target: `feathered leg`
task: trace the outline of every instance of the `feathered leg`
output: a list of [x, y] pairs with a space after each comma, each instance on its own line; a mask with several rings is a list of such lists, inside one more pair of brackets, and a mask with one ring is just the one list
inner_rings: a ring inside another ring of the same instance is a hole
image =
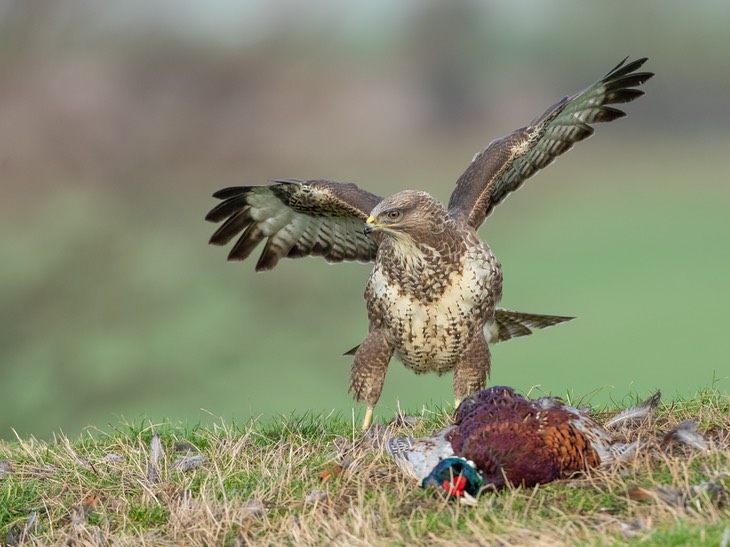
[[454, 381], [453, 381], [455, 401], [455, 407], [458, 407], [462, 400], [467, 396], [476, 391], [483, 389], [486, 384], [486, 379], [489, 374], [490, 368], [490, 352], [486, 341], [483, 335], [476, 335], [465, 352], [457, 362], [454, 371]]
[[351, 371], [351, 378], [349, 390], [357, 401], [367, 403], [367, 409], [362, 428], [367, 429], [370, 424], [374, 407], [379, 399], [383, 386], [388, 365], [395, 348], [389, 344], [384, 330], [376, 328], [370, 331], [368, 335], [356, 351]]

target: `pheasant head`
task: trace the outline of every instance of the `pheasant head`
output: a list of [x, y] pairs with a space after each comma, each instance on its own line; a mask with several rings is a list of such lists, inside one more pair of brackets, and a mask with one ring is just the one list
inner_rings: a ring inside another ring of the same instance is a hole
[[429, 487], [444, 488], [452, 497], [462, 497], [466, 493], [474, 497], [478, 495], [484, 483], [481, 473], [476, 468], [473, 463], [463, 458], [457, 457], [450, 457], [440, 461], [427, 477], [423, 479], [421, 486], [425, 488]]

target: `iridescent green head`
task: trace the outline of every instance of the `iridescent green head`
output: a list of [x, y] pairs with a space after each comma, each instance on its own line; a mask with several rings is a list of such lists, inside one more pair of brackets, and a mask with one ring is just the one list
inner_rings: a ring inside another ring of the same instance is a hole
[[484, 482], [480, 472], [475, 468], [473, 464], [465, 459], [457, 457], [450, 457], [441, 461], [422, 482], [421, 486], [425, 488], [431, 486], [445, 489], [451, 496], [458, 497], [462, 497], [465, 492], [474, 497], [478, 495]]

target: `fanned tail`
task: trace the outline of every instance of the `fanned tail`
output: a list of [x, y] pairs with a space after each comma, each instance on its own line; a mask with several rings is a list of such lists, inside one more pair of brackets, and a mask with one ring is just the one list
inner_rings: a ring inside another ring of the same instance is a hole
[[532, 334], [532, 329], [541, 329], [549, 327], [575, 319], [575, 317], [537, 314], [521, 312], [503, 308], [497, 308], [495, 311], [495, 325], [491, 326], [486, 334], [489, 342], [492, 343], [504, 341], [514, 338]]

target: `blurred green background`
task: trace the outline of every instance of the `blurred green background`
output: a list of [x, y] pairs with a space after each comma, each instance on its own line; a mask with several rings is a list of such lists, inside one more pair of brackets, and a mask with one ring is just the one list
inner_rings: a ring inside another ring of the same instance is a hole
[[[480, 232], [504, 264], [504, 306], [525, 311], [578, 315], [577, 321], [493, 348], [492, 382], [559, 395], [571, 394], [597, 406], [661, 388], [669, 400], [711, 385], [730, 391], [727, 329], [730, 216], [730, 108], [729, 3], [662, 1], [594, 3], [532, 0], [483, 2], [394, 1], [157, 1], [7, 0], [0, 6], [0, 437], [80, 433], [87, 426], [105, 429], [121, 420], [212, 422], [219, 416], [239, 422], [296, 411], [362, 413], [347, 393], [350, 359], [341, 353], [360, 342], [368, 328], [362, 293], [370, 267], [360, 264], [328, 265], [316, 259], [282, 261], [272, 273], [254, 274], [254, 262], [226, 264], [224, 250], [206, 245], [214, 226], [202, 221], [216, 189], [236, 184], [261, 184], [278, 177], [326, 178], [355, 182], [384, 196], [406, 188], [426, 189], [446, 202], [457, 177], [484, 144], [525, 124], [551, 104], [598, 79], [626, 55], [650, 57], [646, 68], [656, 72], [641, 100], [627, 105], [628, 118], [598, 128], [597, 134], [538, 175], [496, 210]], [[387, 419], [400, 407], [411, 411], [452, 402], [451, 376], [416, 376], [393, 361], [376, 414]]]

